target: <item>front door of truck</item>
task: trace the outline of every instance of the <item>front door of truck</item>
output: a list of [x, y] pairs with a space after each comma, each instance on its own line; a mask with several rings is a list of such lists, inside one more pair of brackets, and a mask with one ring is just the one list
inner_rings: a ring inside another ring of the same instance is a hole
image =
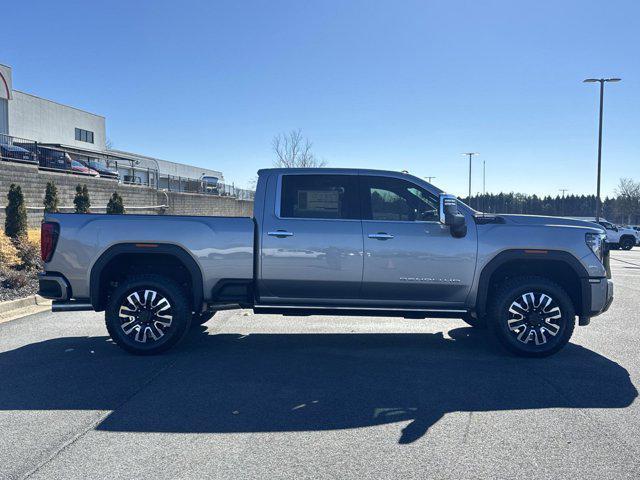
[[474, 275], [476, 259], [476, 230], [472, 218], [467, 218], [468, 232], [464, 238], [452, 238], [448, 227], [439, 222], [439, 197], [407, 179], [384, 176], [364, 175], [360, 177], [360, 191], [363, 219], [364, 265], [362, 295], [367, 300], [406, 306], [431, 306], [463, 304], [470, 290]]
[[275, 199], [272, 203], [266, 204], [261, 229], [261, 251], [258, 292], [262, 304], [335, 304], [358, 298], [362, 280], [363, 260], [362, 251], [363, 246], [362, 231], [359, 209], [357, 175], [322, 173], [295, 173], [279, 175], [271, 181], [267, 198]]

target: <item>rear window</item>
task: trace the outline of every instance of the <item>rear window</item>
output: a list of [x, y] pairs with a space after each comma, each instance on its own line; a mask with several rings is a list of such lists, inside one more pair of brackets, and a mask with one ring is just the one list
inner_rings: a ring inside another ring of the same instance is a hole
[[348, 175], [283, 175], [282, 182], [280, 216], [287, 218], [349, 219], [359, 219], [357, 195], [357, 177]]

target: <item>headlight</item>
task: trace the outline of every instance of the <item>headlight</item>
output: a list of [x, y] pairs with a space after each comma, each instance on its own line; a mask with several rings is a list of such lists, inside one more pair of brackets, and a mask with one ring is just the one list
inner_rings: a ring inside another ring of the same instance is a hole
[[606, 237], [606, 233], [586, 233], [585, 239], [586, 243], [596, 256], [602, 261], [604, 252], [604, 245]]

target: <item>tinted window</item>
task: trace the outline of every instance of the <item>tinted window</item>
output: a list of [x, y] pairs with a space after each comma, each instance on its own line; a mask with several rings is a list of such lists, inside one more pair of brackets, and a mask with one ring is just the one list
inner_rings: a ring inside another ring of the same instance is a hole
[[382, 177], [366, 177], [362, 176], [363, 190], [363, 208], [364, 218], [381, 221], [439, 221], [439, 202], [437, 197], [426, 190], [406, 180]]
[[283, 175], [282, 180], [282, 186], [280, 216], [292, 218], [355, 219], [359, 218], [357, 196], [357, 177], [346, 175]]
[[94, 134], [92, 131], [82, 130], [84, 129], [75, 128], [75, 140], [90, 143], [94, 143]]

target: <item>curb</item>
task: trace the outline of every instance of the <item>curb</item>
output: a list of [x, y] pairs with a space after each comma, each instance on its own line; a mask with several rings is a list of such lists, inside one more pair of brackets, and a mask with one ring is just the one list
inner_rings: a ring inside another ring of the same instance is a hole
[[0, 323], [11, 320], [17, 319], [30, 314], [34, 313], [34, 307], [40, 307], [35, 309], [37, 310], [44, 311], [51, 308], [51, 300], [48, 300], [38, 295], [33, 295], [31, 296], [10, 301], [0, 302]]

